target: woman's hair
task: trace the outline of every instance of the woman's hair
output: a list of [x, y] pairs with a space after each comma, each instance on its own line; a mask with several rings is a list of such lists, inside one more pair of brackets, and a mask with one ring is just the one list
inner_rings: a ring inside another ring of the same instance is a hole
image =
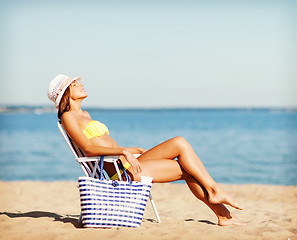
[[70, 88], [68, 87], [65, 91], [62, 97], [59, 105], [58, 113], [58, 117], [60, 120], [64, 112], [66, 112], [70, 111]]

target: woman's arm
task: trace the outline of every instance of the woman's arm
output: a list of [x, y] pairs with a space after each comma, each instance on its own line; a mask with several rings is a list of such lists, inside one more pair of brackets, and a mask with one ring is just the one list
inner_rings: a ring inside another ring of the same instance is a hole
[[120, 147], [124, 150], [126, 150], [132, 153], [133, 154], [141, 154], [146, 152], [147, 150], [144, 149], [139, 147]]
[[94, 156], [107, 155], [123, 155], [131, 165], [136, 174], [141, 174], [141, 168], [139, 163], [137, 159], [132, 154], [139, 154], [145, 152], [145, 150], [141, 148], [110, 147], [106, 147], [92, 144], [82, 132], [81, 128], [78, 121], [74, 115], [70, 112], [65, 112], [62, 116], [61, 121], [63, 127], [67, 134], [88, 157]]
[[121, 147], [115, 148], [105, 147], [92, 144], [90, 140], [84, 135], [77, 119], [71, 112], [65, 112], [62, 116], [61, 120], [62, 124], [63, 127], [68, 136], [73, 140], [80, 149], [84, 151], [84, 153], [88, 156], [110, 155], [123, 155], [123, 152], [124, 148], [119, 148]]

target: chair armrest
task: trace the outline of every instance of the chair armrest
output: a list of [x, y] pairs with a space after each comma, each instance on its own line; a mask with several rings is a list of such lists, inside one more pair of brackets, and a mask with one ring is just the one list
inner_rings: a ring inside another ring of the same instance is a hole
[[[97, 161], [100, 160], [100, 156], [95, 156], [97, 157], [80, 157], [76, 158], [76, 161], [80, 163], [85, 162]], [[119, 158], [119, 156], [104, 156], [104, 161], [107, 162], [114, 162], [118, 160]]]
[[105, 156], [104, 157], [104, 161], [109, 162], [117, 161], [117, 160], [121, 157], [117, 155], [111, 156], [107, 155]]

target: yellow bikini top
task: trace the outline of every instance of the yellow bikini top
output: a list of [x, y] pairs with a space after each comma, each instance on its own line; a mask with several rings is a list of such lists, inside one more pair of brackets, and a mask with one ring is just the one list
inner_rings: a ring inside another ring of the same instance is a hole
[[106, 133], [109, 135], [109, 131], [105, 124], [101, 123], [102, 122], [91, 120], [93, 121], [88, 122], [88, 123], [83, 130], [84, 135], [89, 139], [102, 136], [103, 135]]

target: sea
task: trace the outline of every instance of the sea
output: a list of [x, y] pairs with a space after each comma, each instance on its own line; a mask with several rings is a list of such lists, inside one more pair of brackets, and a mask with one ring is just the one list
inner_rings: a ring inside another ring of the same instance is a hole
[[[168, 139], [178, 136], [183, 136], [191, 145], [206, 167], [211, 176], [219, 183], [236, 184], [297, 185], [297, 109], [251, 109], [247, 108], [233, 109], [180, 108], [176, 109], [120, 109], [86, 108], [93, 118], [104, 123], [108, 126], [111, 136], [122, 146], [136, 146], [148, 149]], [[5, 181], [76, 181], [79, 176], [83, 176], [83, 172], [77, 163], [57, 127], [58, 118], [54, 109], [44, 106], [33, 107], [25, 106], [1, 106], [0, 111], [0, 180]], [[183, 183], [182, 180], [175, 183]]]

